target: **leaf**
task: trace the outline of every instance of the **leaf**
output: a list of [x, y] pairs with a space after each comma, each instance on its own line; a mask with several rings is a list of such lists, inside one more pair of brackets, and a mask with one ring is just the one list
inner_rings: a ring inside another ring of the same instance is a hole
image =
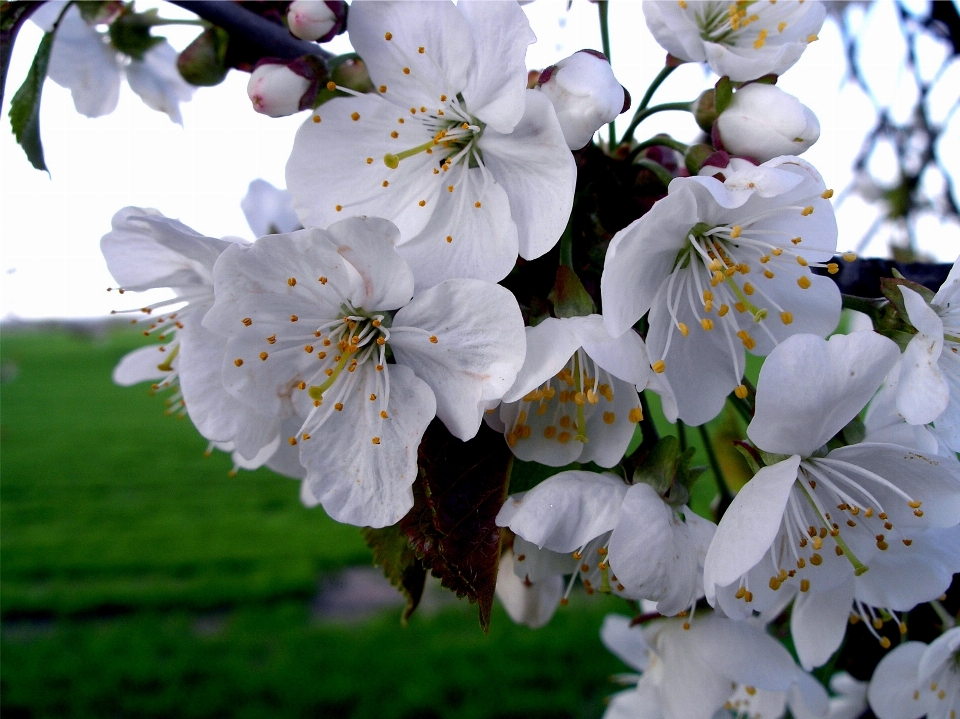
[[386, 578], [405, 596], [407, 603], [400, 621], [405, 626], [421, 600], [426, 578], [426, 568], [415, 552], [410, 546], [407, 537], [398, 524], [380, 529], [364, 528], [361, 533], [366, 543], [373, 550], [373, 560], [375, 565], [381, 567]]
[[47, 171], [44, 158], [40, 133], [39, 118], [41, 95], [54, 40], [55, 30], [44, 35], [25, 80], [12, 99], [9, 114], [12, 129], [18, 143], [23, 147], [28, 159], [36, 169]]
[[733, 86], [728, 76], [722, 76], [715, 85], [715, 111], [718, 116], [729, 106], [733, 96]]
[[0, 7], [0, 102], [2, 102], [5, 90], [5, 85], [9, 64], [17, 34], [25, 21], [40, 4], [35, 2], [1, 2]]
[[558, 268], [554, 286], [548, 296], [549, 301], [553, 304], [556, 317], [570, 317], [590, 315], [596, 313], [596, 306], [577, 275], [571, 268], [561, 264]]
[[415, 505], [400, 524], [417, 554], [446, 587], [478, 604], [480, 625], [486, 634], [489, 627], [501, 547], [500, 531], [495, 519], [506, 497], [509, 463], [512, 455], [501, 434], [482, 424], [476, 437], [466, 442], [453, 437], [439, 420], [434, 420], [425, 433], [419, 449], [420, 476], [414, 486]]

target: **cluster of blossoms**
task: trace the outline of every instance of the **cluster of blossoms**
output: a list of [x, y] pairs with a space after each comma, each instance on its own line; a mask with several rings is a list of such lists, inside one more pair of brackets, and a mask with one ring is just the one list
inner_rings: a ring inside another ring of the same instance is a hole
[[[141, 310], [162, 342], [128, 354], [115, 371], [116, 382], [167, 388], [211, 446], [231, 452], [238, 468], [265, 466], [301, 481], [301, 498], [342, 522], [377, 528], [395, 525], [414, 507], [420, 443], [435, 417], [455, 439], [469, 442], [485, 424], [500, 433], [515, 460], [558, 469], [551, 476], [507, 497], [495, 518], [504, 539], [496, 590], [511, 617], [530, 626], [544, 625], [580, 582], [587, 593], [611, 593], [644, 605], [647, 615], [607, 618], [601, 637], [638, 675], [609, 702], [607, 717], [708, 718], [725, 709], [746, 717], [855, 717], [869, 704], [880, 719], [950, 718], [960, 709], [960, 635], [952, 629], [930, 644], [904, 640], [882, 660], [870, 685], [838, 672], [827, 690], [809, 672], [828, 663], [843, 642], [849, 621], [862, 621], [884, 649], [892, 647], [885, 624], [908, 633], [907, 611], [944, 595], [960, 562], [960, 260], [937, 293], [900, 278], [884, 286], [889, 301], [880, 330], [832, 336], [840, 321], [838, 233], [829, 190], [817, 170], [799, 156], [820, 134], [812, 112], [766, 81], [790, 69], [819, 30], [826, 14], [821, 2], [645, 2], [646, 22], [673, 62], [706, 62], [719, 76], [708, 141], [686, 152], [686, 171], [660, 163], [668, 178], [649, 210], [609, 236], [601, 275], [591, 284], [576, 252], [578, 164], [587, 162], [594, 133], [630, 106], [603, 54], [584, 50], [529, 78], [524, 54], [535, 38], [517, 2], [353, 2], [346, 29], [370, 76], [368, 93], [329, 81], [326, 101], [287, 65], [265, 63], [250, 78], [254, 109], [273, 115], [311, 108], [292, 145], [285, 193], [257, 183], [243, 205], [259, 240], [207, 238], [151, 209], [124, 208], [101, 243], [108, 266], [123, 290], [173, 289], [173, 298]], [[701, 468], [691, 467], [684, 426], [699, 426], [713, 462], [707, 425], [730, 406], [746, 420], [746, 438], [737, 443], [754, 476], [720, 508], [693, 499]], [[325, 3], [297, 1], [289, 7], [288, 26], [299, 38], [324, 39], [343, 18]], [[553, 264], [552, 315], [532, 300], [522, 272], [535, 262]], [[678, 437], [658, 437], [647, 402], [654, 394]], [[766, 630], [777, 621], [790, 635], [795, 657]], [[748, 354], [765, 359], [755, 386], [747, 376]], [[636, 158], [628, 140], [609, 155]]]

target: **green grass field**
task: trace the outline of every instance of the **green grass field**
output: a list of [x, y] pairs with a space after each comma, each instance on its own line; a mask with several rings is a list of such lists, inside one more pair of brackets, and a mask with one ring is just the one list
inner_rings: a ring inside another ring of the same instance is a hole
[[346, 566], [369, 565], [370, 555], [356, 530], [299, 505], [297, 484], [263, 470], [229, 477], [230, 461], [224, 454], [204, 458], [206, 444], [187, 421], [163, 415], [163, 398], [148, 396], [147, 387], [117, 388], [109, 380], [115, 362], [144, 338], [118, 327], [100, 338], [64, 330], [4, 330], [0, 347], [0, 402], [0, 549], [3, 563], [0, 587], [0, 709], [5, 717], [391, 717], [599, 717], [603, 697], [616, 689], [606, 678], [625, 668], [601, 647], [597, 632], [604, 613], [625, 609], [613, 599], [575, 601], [540, 632], [514, 626], [498, 607], [488, 637], [479, 632], [475, 610], [462, 602], [416, 617], [402, 629], [397, 608], [358, 623], [319, 621], [310, 608], [320, 579]]

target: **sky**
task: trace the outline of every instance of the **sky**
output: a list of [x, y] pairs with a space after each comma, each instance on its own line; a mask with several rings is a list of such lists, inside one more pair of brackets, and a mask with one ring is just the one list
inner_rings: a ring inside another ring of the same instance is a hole
[[[75, 112], [69, 92], [47, 80], [43, 94], [41, 129], [49, 174], [32, 169], [8, 130], [9, 100], [25, 76], [42, 34], [29, 21], [21, 32], [13, 54], [4, 101], [0, 145], [0, 319], [104, 317], [111, 309], [138, 307], [163, 296], [162, 291], [134, 296], [105, 292], [113, 283], [99, 250], [99, 238], [109, 230], [111, 216], [123, 206], [153, 207], [207, 235], [253, 237], [238, 206], [250, 181], [258, 177], [284, 187], [284, 168], [296, 131], [306, 115], [274, 119], [253, 112], [245, 90], [248, 75], [232, 70], [221, 86], [198, 89], [191, 101], [180, 106], [185, 126], [173, 125], [165, 115], [148, 109], [124, 83], [118, 109], [109, 116], [89, 120]], [[828, 20], [816, 41], [777, 84], [812, 109], [821, 123], [821, 139], [804, 155], [838, 192], [852, 180], [850, 165], [875, 115], [872, 103], [859, 87], [845, 82], [842, 42], [837, 26]], [[904, 55], [891, 1], [883, 0], [868, 11], [854, 3], [849, 18], [866, 39], [862, 57], [877, 98], [895, 114], [909, 111], [917, 94], [915, 84], [901, 64]], [[596, 4], [575, 0], [568, 11], [566, 0], [538, 0], [524, 6], [539, 41], [528, 50], [527, 67], [538, 70], [582, 48], [601, 48]], [[615, 75], [637, 101], [662, 66], [665, 53], [647, 32], [638, 1], [614, 0], [610, 3], [611, 57]], [[952, 262], [960, 249], [960, 227], [930, 214], [919, 227], [920, 248], [940, 261]], [[655, 96], [655, 103], [691, 100], [717, 80], [703, 66], [690, 64], [677, 69]], [[854, 194], [839, 207], [840, 249], [856, 248], [876, 215], [876, 209]], [[673, 112], [654, 115], [638, 128], [638, 139], [665, 131], [682, 141], [692, 141], [699, 133], [690, 114]], [[946, 117], [960, 83], [960, 61], [956, 57], [939, 84], [947, 89], [931, 101], [933, 117]], [[960, 177], [960, 118], [955, 113], [945, 134], [954, 144], [942, 150], [955, 177]], [[946, 57], [936, 43], [920, 48], [920, 65], [930, 75]], [[880, 152], [870, 170], [881, 179], [893, 180], [895, 167], [890, 151]], [[186, 46], [196, 34], [196, 28], [172, 27], [163, 32], [178, 50]], [[865, 255], [886, 256], [888, 237], [878, 236], [865, 246]], [[336, 53], [351, 51], [345, 34], [326, 46]], [[193, 17], [174, 6], [160, 4], [163, 17]], [[934, 174], [925, 184], [933, 193], [940, 187]], [[620, 117], [621, 131], [629, 120], [629, 114]], [[156, 4], [137, 3], [140, 10]]]

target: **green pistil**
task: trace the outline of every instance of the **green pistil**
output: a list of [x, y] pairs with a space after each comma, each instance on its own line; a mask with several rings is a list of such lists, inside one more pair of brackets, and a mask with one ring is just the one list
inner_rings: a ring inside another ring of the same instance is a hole
[[401, 152], [397, 154], [385, 154], [383, 160], [384, 164], [391, 169], [397, 169], [401, 160], [405, 159], [425, 151], [441, 144], [442, 140], [432, 139], [431, 140], [413, 148]]
[[601, 582], [597, 591], [608, 594], [612, 592], [612, 587], [609, 580], [609, 568], [606, 564], [606, 557], [604, 557], [600, 564]]
[[733, 280], [732, 276], [725, 276], [725, 281], [730, 287], [733, 292], [740, 302], [749, 310], [753, 317], [755, 323], [758, 323], [767, 317], [769, 311], [765, 308], [759, 308], [750, 301], [742, 290]]
[[584, 404], [586, 400], [582, 387], [582, 380], [580, 371], [579, 356], [579, 349], [574, 355], [574, 386], [576, 395], [584, 395], [584, 403], [577, 402], [575, 398], [575, 403], [577, 407], [577, 441], [585, 443], [588, 441], [585, 431], [585, 419]]
[[[869, 567], [863, 564], [850, 549], [841, 536], [837, 528], [836, 534], [830, 534], [833, 538], [838, 546], [843, 550], [845, 556], [854, 568], [856, 576], [860, 576], [868, 571]], [[797, 480], [797, 484], [803, 492], [806, 498], [824, 527], [831, 526], [820, 513], [815, 503], [800, 480]]]
[[314, 385], [310, 386], [308, 391], [311, 398], [317, 400], [322, 400], [324, 392], [331, 387], [350, 360], [352, 355], [356, 351], [349, 344], [348, 347], [343, 353], [340, 359], [335, 366], [332, 374], [320, 385]]
[[166, 361], [161, 364], [157, 365], [157, 369], [161, 371], [166, 372], [172, 371], [172, 362], [177, 356], [179, 352], [179, 344], [177, 344], [171, 352], [167, 358]]

